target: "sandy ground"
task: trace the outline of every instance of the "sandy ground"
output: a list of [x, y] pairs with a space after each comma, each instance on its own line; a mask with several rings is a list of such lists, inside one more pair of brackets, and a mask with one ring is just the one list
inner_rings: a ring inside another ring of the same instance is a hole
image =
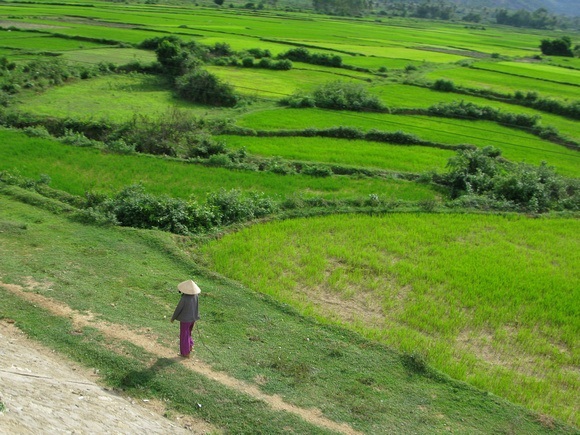
[[208, 433], [204, 430], [196, 431], [186, 419], [180, 422], [170, 420], [159, 414], [159, 404], [145, 402], [141, 404], [127, 398], [121, 397], [94, 383], [97, 376], [31, 341], [15, 327], [4, 321], [0, 321], [0, 391], [0, 434], [37, 434], [41, 433], [76, 434], [178, 434]]

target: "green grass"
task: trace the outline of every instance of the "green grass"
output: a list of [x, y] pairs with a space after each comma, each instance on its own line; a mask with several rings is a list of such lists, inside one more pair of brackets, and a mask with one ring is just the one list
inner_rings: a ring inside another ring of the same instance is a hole
[[299, 90], [303, 90], [307, 91], [326, 82], [339, 80], [344, 81], [355, 81], [359, 82], [365, 79], [346, 73], [342, 74], [338, 69], [324, 71], [323, 69], [292, 69], [288, 71], [278, 71], [256, 68], [226, 67], [221, 67], [211, 66], [206, 69], [213, 73], [225, 81], [233, 85], [240, 94], [254, 96], [271, 98], [277, 100], [290, 95]]
[[13, 32], [9, 35], [15, 34], [19, 37], [7, 37], [7, 32], [0, 32], [1, 37], [0, 46], [15, 49], [33, 51], [49, 51], [55, 53], [74, 50], [84, 49], [85, 50], [104, 46], [101, 44], [84, 41], [73, 40], [47, 36], [40, 36], [36, 33], [28, 33], [29, 36], [17, 35], [25, 32]]
[[77, 195], [84, 195], [85, 191], [115, 192], [130, 184], [142, 183], [148, 192], [159, 195], [164, 194], [185, 199], [193, 197], [203, 200], [207, 194], [222, 189], [239, 189], [245, 191], [256, 191], [280, 198], [299, 196], [342, 200], [366, 198], [371, 194], [379, 194], [384, 197], [405, 200], [419, 200], [433, 198], [436, 194], [427, 186], [400, 180], [385, 180], [369, 178], [356, 179], [348, 177], [315, 178], [307, 176], [288, 176], [248, 171], [238, 171], [208, 167], [141, 155], [119, 155], [105, 153], [95, 149], [77, 148], [61, 144], [53, 140], [30, 138], [21, 133], [0, 130], [0, 170], [15, 171], [26, 177], [38, 179], [42, 173], [51, 176], [51, 187]]
[[431, 363], [450, 375], [541, 412], [556, 415], [573, 424], [579, 425], [579, 381], [574, 369], [580, 362], [580, 307], [576, 302], [580, 296], [580, 258], [578, 254], [580, 223], [574, 219], [532, 219], [514, 216], [424, 215], [395, 214], [382, 217], [338, 216], [271, 223], [246, 229], [204, 246], [202, 250], [211, 268], [259, 291], [301, 307], [304, 313], [333, 321], [400, 350], [424, 352]]
[[401, 146], [358, 140], [351, 140], [323, 138], [284, 137], [260, 138], [254, 137], [222, 136], [229, 148], [238, 148], [245, 147], [249, 153], [265, 156], [280, 156], [287, 159], [305, 161], [384, 169], [395, 171], [418, 173], [426, 172], [430, 170], [443, 170], [449, 158], [456, 154], [452, 151], [415, 146]]
[[74, 50], [63, 54], [63, 58], [73, 62], [88, 64], [98, 64], [102, 62], [107, 63], [112, 63], [116, 65], [124, 65], [133, 62], [151, 63], [157, 60], [154, 52], [129, 48], [96, 48], [91, 50]]
[[[151, 231], [83, 226], [0, 195], [0, 262], [2, 282], [26, 286], [32, 282], [39, 283], [33, 291], [61, 302], [80, 312], [90, 311], [98, 321], [123, 324], [140, 334], [146, 327], [149, 334], [158, 337], [158, 347], [177, 348], [177, 328], [166, 320], [177, 301], [175, 286], [183, 277], [193, 277], [202, 289], [200, 303], [203, 346], [197, 336], [196, 357], [220, 370], [254, 385], [266, 393], [280, 395], [288, 402], [303, 408], [318, 407], [326, 417], [338, 422], [345, 422], [364, 433], [406, 432], [429, 433], [439, 432], [470, 433], [510, 432], [516, 429], [528, 433], [545, 433], [553, 431], [540, 423], [540, 417], [502, 400], [428, 370], [423, 372], [420, 360], [407, 358], [340, 328], [326, 326], [298, 315], [291, 309], [249, 289], [213, 278], [203, 272], [179, 250], [171, 236]], [[2, 300], [0, 317], [13, 319], [30, 336], [88, 366], [98, 368], [106, 384], [123, 390], [133, 397], [154, 397], [164, 400], [171, 410], [194, 415], [229, 433], [291, 433], [327, 433], [287, 413], [275, 411], [258, 401], [164, 359], [159, 359], [130, 343], [113, 340], [92, 328], [84, 328], [81, 334], [62, 333], [72, 329], [70, 319], [53, 316], [42, 308], [23, 301], [4, 289], [0, 289]], [[572, 433], [573, 429], [543, 417], [555, 432]]]
[[177, 107], [187, 110], [207, 110], [207, 108], [194, 105], [174, 97], [173, 93], [166, 79], [154, 76], [133, 73], [126, 75], [103, 76], [87, 80], [78, 80], [68, 85], [51, 88], [40, 94], [32, 94], [23, 98], [18, 108], [24, 111], [42, 115], [66, 117], [101, 119], [110, 119], [118, 122], [131, 119], [136, 114], [140, 114], [152, 116], [164, 114], [170, 107]]
[[555, 167], [561, 174], [569, 176], [578, 176], [580, 172], [578, 164], [578, 153], [519, 130], [515, 130], [486, 121], [472, 121], [431, 117], [382, 114], [368, 114], [312, 109], [286, 109], [258, 111], [241, 116], [238, 121], [239, 125], [260, 130], [323, 128], [346, 125], [360, 128], [364, 130], [375, 129], [387, 131], [402, 131], [417, 135], [420, 139], [455, 145], [467, 143], [483, 147], [490, 145], [500, 148], [507, 159], [514, 161], [524, 161], [531, 164], [537, 165], [544, 161]]
[[[241, 275], [249, 287], [241, 288], [198, 273], [204, 292], [204, 331], [213, 352], [198, 346], [199, 356], [225, 371], [302, 407], [319, 407], [325, 415], [368, 433], [541, 433], [550, 431], [551, 417], [536, 417], [495, 397], [437, 375], [417, 375], [423, 355], [447, 374], [578, 426], [578, 292], [578, 220], [517, 218], [477, 215], [390, 215], [379, 217], [332, 217], [254, 226], [206, 247], [209, 262], [223, 262], [218, 269]], [[241, 91], [267, 101], [229, 110], [213, 109], [175, 100], [168, 84], [148, 76], [132, 75], [73, 82], [37, 95], [19, 93], [19, 109], [59, 117], [125, 120], [137, 113], [160, 116], [174, 105], [202, 116], [232, 117], [240, 125], [261, 129], [347, 126], [412, 133], [433, 142], [499, 146], [507, 159], [537, 164], [545, 160], [563, 175], [579, 177], [578, 153], [522, 132], [488, 122], [312, 110], [264, 110], [275, 98], [337, 78], [357, 80], [373, 77], [374, 91], [393, 107], [424, 107], [435, 102], [463, 99], [517, 113], [538, 113], [529, 109], [390, 83], [402, 79], [400, 70], [410, 63], [421, 68], [413, 76], [452, 79], [456, 84], [508, 92], [523, 90], [563, 99], [579, 99], [579, 87], [539, 79], [577, 80], [577, 70], [511, 62], [478, 64], [496, 71], [459, 67], [452, 62], [473, 56], [476, 60], [494, 53], [510, 57], [535, 56], [541, 38], [562, 36], [556, 32], [486, 26], [486, 31], [466, 28], [460, 24], [408, 19], [364, 20], [270, 11], [133, 4], [97, 3], [93, 6], [40, 3], [5, 3], [0, 10], [0, 18], [56, 33], [137, 44], [148, 38], [176, 33], [183, 39], [205, 43], [230, 42], [236, 50], [259, 47], [279, 53], [299, 42], [314, 52], [339, 53], [345, 64], [371, 68], [388, 67], [386, 79], [345, 70], [299, 65], [291, 72], [211, 68]], [[161, 317], [173, 308], [175, 277], [190, 275], [198, 266], [178, 252], [172, 236], [153, 232], [83, 227], [0, 196], [0, 280], [22, 284], [32, 277], [52, 290], [37, 290], [105, 320], [140, 328], [149, 323], [160, 337], [173, 337], [175, 331]], [[108, 193], [140, 181], [150, 193], [200, 199], [219, 188], [261, 191], [280, 198], [321, 196], [330, 199], [361, 199], [373, 193], [387, 199], [428, 200], [438, 195], [425, 186], [403, 181], [340, 177], [322, 179], [211, 168], [145, 156], [108, 154], [95, 149], [76, 148], [0, 130], [0, 167], [36, 179], [48, 173], [52, 187], [80, 195], [89, 189]], [[14, 318], [30, 335], [107, 374], [107, 382], [139, 395], [145, 389], [171, 401], [175, 409], [191, 412], [191, 400], [180, 392], [186, 378], [186, 394], [205, 398], [202, 418], [233, 433], [278, 432], [317, 433], [315, 428], [190, 373], [165, 367], [161, 377], [151, 379], [149, 356], [129, 347], [122, 357], [101, 346], [104, 339], [88, 328], [80, 338], [65, 333], [69, 321], [55, 318], [3, 292], [0, 315]], [[245, 146], [252, 152], [316, 162], [334, 162], [412, 172], [443, 166], [449, 151], [327, 139], [227, 137], [229, 147]], [[126, 62], [154, 54], [127, 48], [94, 48], [93, 43], [20, 32], [2, 32], [8, 43], [33, 52], [59, 48], [66, 58], [80, 62]], [[577, 122], [542, 113], [542, 122], [578, 139]], [[336, 307], [347, 310], [334, 319], [367, 335], [373, 342], [328, 324]], [[412, 353], [406, 357], [388, 352], [376, 340]], [[544, 62], [579, 68], [575, 59], [551, 59]], [[9, 60], [26, 59], [14, 49], [1, 48]], [[275, 293], [282, 303], [260, 295], [256, 290]], [[297, 316], [290, 304], [318, 319]], [[32, 193], [11, 193], [31, 200]], [[578, 431], [555, 424], [557, 431]], [[133, 380], [150, 379], [144, 387]], [[185, 248], [198, 254], [198, 246]]]

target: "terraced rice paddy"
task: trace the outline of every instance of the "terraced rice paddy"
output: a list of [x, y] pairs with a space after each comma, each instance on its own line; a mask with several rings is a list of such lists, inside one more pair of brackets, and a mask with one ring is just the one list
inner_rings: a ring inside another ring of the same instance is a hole
[[[392, 108], [423, 109], [440, 102], [467, 101], [507, 112], [541, 116], [541, 125], [553, 127], [572, 140], [580, 140], [577, 120], [494, 100], [429, 90], [423, 86], [438, 79], [452, 80], [455, 85], [504, 93], [529, 92], [571, 103], [580, 99], [580, 65], [577, 59], [552, 58], [530, 63], [539, 53], [539, 39], [561, 34], [493, 26], [481, 31], [461, 24], [404, 19], [350, 19], [281, 11], [129, 4], [97, 3], [92, 7], [75, 4], [5, 3], [0, 10], [1, 27], [17, 26], [19, 31], [0, 30], [0, 55], [20, 62], [46, 50], [67, 60], [89, 66], [102, 62], [120, 65], [135, 61], [151, 63], [156, 53], [135, 48], [146, 39], [171, 35], [203, 44], [229, 43], [236, 52], [254, 48], [269, 49], [274, 56], [299, 45], [312, 52], [339, 55], [346, 66], [367, 68], [371, 71], [326, 67], [295, 62], [291, 71], [204, 65], [206, 69], [231, 85], [244, 99], [236, 108], [224, 109], [191, 103], [177, 97], [168, 78], [137, 73], [100, 76], [46, 89], [24, 89], [10, 101], [10, 109], [53, 117], [122, 122], [138, 114], [162, 118], [171, 108], [253, 130], [275, 132], [343, 127], [411, 134], [432, 146], [406, 145], [314, 137], [219, 136], [231, 151], [243, 148], [252, 156], [299, 161], [311, 165], [338, 165], [400, 173], [442, 172], [454, 152], [444, 148], [450, 145], [496, 146], [508, 160], [538, 165], [545, 160], [562, 175], [580, 177], [580, 153], [527, 131], [489, 121], [404, 114], [285, 108], [278, 100], [296, 92], [308, 93], [317, 85], [340, 79], [361, 84]], [[338, 325], [432, 365], [445, 374], [572, 425], [580, 425], [577, 368], [579, 364], [579, 226], [577, 217], [532, 218], [516, 214], [492, 215], [473, 213], [452, 214], [390, 212], [382, 216], [340, 215], [259, 223], [196, 247], [196, 258], [215, 271], [325, 324]], [[32, 138], [13, 130], [0, 130], [0, 168], [35, 179], [48, 174], [51, 187], [79, 196], [90, 190], [110, 194], [137, 182], [153, 194], [200, 201], [219, 189], [261, 192], [280, 202], [310, 199], [363, 203], [371, 198], [396, 202], [412, 201], [415, 210], [428, 209], [432, 203], [444, 208], [444, 188], [389, 177], [284, 175], [265, 171], [233, 169], [156, 156], [114, 154], [101, 149], [72, 147], [51, 139]], [[228, 367], [242, 377], [248, 375], [232, 363]]]

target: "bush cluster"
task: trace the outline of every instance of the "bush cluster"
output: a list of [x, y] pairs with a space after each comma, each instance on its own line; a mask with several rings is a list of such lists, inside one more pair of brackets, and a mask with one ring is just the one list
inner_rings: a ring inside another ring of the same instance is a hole
[[239, 101], [232, 86], [224, 82], [214, 75], [203, 69], [195, 69], [175, 79], [175, 85], [178, 95], [186, 100], [198, 103], [215, 106], [232, 107]]
[[13, 62], [9, 62], [6, 57], [1, 57], [0, 62], [0, 102], [3, 106], [7, 106], [10, 101], [9, 96], [19, 93], [23, 89], [33, 89], [42, 90], [52, 86], [60, 85], [73, 78], [89, 78], [99, 74], [99, 67], [75, 66], [69, 65], [63, 60], [58, 58], [38, 59], [22, 64], [17, 64]]
[[303, 47], [296, 47], [278, 55], [278, 58], [283, 59], [287, 59], [292, 61], [339, 68], [343, 66], [341, 56], [336, 55], [317, 53], [312, 53], [307, 49]]
[[459, 199], [460, 205], [477, 204], [491, 208], [501, 208], [505, 210], [521, 210], [535, 212], [545, 212], [549, 210], [580, 210], [580, 182], [576, 180], [569, 180], [557, 175], [553, 169], [544, 163], [537, 167], [522, 163], [514, 164], [502, 159], [500, 149], [492, 147], [486, 147], [482, 149], [460, 150], [448, 163], [449, 171], [438, 180], [442, 184], [450, 187], [451, 199]]
[[154, 38], [144, 41], [140, 46], [154, 49], [162, 72], [173, 79], [176, 91], [180, 97], [192, 102], [214, 106], [233, 107], [238, 103], [239, 99], [232, 86], [224, 82], [213, 74], [202, 68], [203, 63], [215, 57], [232, 55], [233, 51], [227, 43], [217, 43], [212, 47], [205, 46], [198, 44], [194, 41], [184, 42], [174, 35], [160, 38]]
[[186, 201], [165, 196], [157, 196], [146, 193], [142, 185], [133, 185], [125, 188], [111, 197], [101, 195], [87, 194], [86, 210], [92, 215], [107, 216], [109, 220], [123, 226], [128, 226], [138, 228], [157, 229], [183, 235], [206, 232], [225, 225], [229, 225], [267, 216], [275, 212], [278, 206], [273, 199], [258, 193], [243, 194], [236, 190], [222, 190], [209, 194], [205, 203], [201, 204], [195, 201]]
[[338, 81], [333, 81], [316, 87], [310, 95], [297, 93], [281, 100], [281, 104], [294, 108], [317, 107], [338, 110], [346, 110], [372, 112], [387, 112], [388, 108], [381, 102], [379, 98], [370, 94], [365, 86], [358, 83]]

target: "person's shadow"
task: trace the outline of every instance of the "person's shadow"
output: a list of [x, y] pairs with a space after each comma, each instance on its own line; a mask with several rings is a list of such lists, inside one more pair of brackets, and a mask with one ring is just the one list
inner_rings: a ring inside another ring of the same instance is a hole
[[120, 380], [120, 386], [127, 389], [149, 387], [152, 381], [159, 372], [170, 366], [178, 363], [179, 358], [159, 358], [153, 365], [146, 369], [138, 371], [130, 371]]

